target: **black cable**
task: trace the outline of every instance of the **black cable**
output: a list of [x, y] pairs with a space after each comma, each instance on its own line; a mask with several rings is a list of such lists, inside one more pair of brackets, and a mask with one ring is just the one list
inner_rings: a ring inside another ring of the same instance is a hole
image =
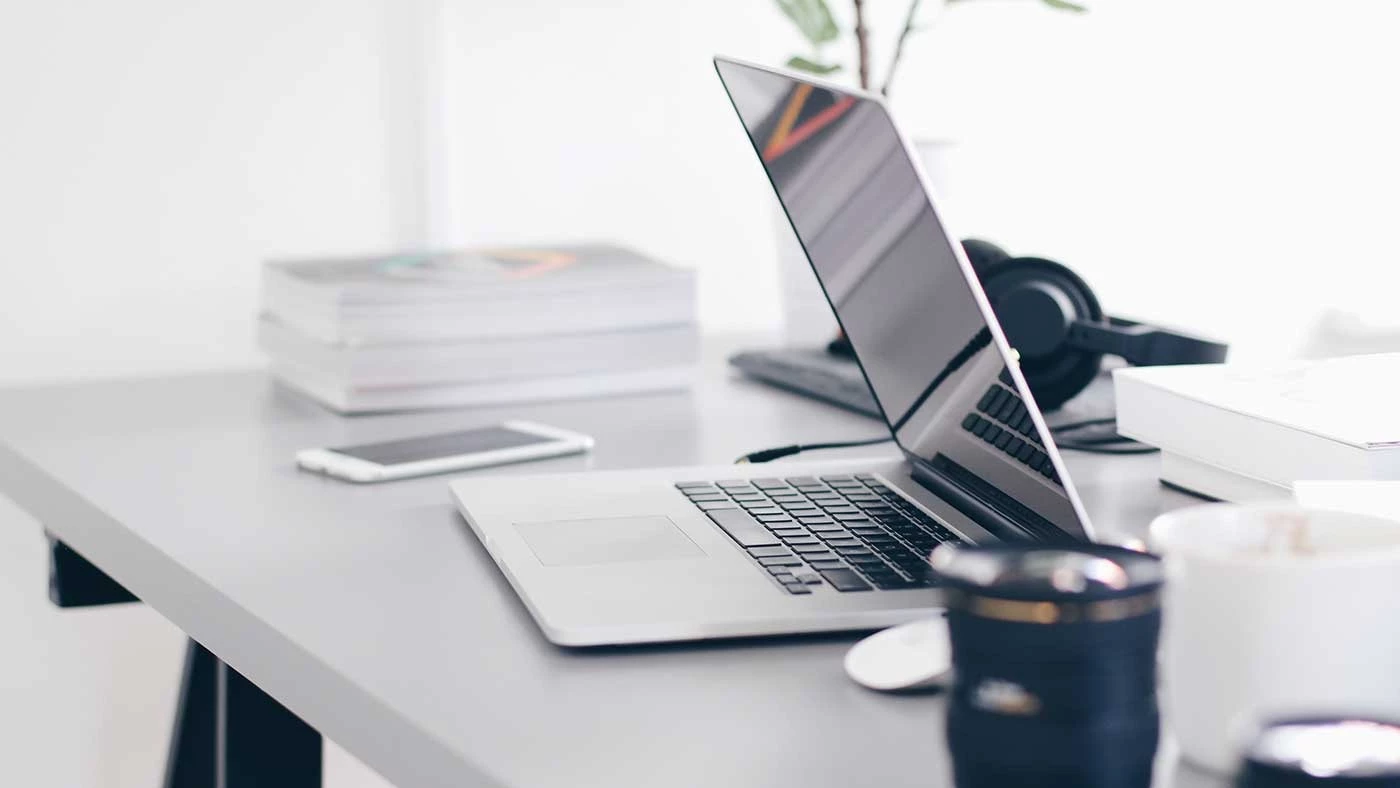
[[1116, 425], [1116, 417], [1108, 417], [1084, 420], [1056, 426], [1050, 430], [1055, 439], [1055, 445], [1060, 449], [1108, 455], [1143, 455], [1158, 452], [1157, 448], [1140, 444], [1132, 439], [1114, 433], [1106, 436], [1078, 438], [1072, 436], [1064, 437], [1067, 433], [1074, 433], [1089, 427], [1109, 425]]
[[1146, 446], [1117, 446], [1087, 445], [1067, 442], [1057, 441], [1056, 446], [1060, 449], [1108, 455], [1142, 455], [1155, 453], [1159, 451], [1156, 447]]
[[[1060, 438], [1066, 433], [1076, 432], [1089, 427], [1116, 424], [1116, 417], [1090, 419], [1056, 426], [1049, 430], [1056, 439], [1055, 444], [1059, 449], [1110, 455], [1141, 455], [1158, 452], [1157, 448], [1138, 444], [1132, 439], [1117, 434], [1092, 438]], [[807, 444], [796, 444], [753, 452], [736, 459], [736, 464], [751, 463], [763, 463], [809, 451], [867, 446], [876, 445], [892, 441], [893, 436], [856, 441]]]
[[750, 453], [737, 458], [735, 464], [756, 463], [762, 463], [808, 451], [856, 447], [876, 445], [893, 441], [892, 435], [886, 437], [856, 441], [807, 444], [798, 444], [768, 449]]
[[1085, 420], [1051, 427], [1051, 432], [1055, 433], [1068, 432], [1092, 426], [1096, 426], [1116, 423], [1116, 417], [1105, 417]]

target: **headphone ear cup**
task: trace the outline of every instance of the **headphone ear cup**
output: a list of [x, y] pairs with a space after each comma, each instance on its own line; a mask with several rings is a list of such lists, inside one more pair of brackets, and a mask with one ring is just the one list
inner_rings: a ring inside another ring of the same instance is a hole
[[1012, 257], [1007, 252], [996, 244], [981, 239], [969, 238], [961, 242], [962, 247], [980, 281], [984, 282], [996, 267]]
[[1101, 353], [1074, 348], [1069, 342], [1070, 327], [1076, 320], [1107, 322], [1097, 298], [1083, 280], [1062, 264], [1041, 258], [1026, 257], [1003, 260], [981, 282], [1010, 344], [1020, 355], [1020, 366], [1040, 407], [1048, 411], [1058, 408], [1089, 385], [1099, 373], [1103, 357]]

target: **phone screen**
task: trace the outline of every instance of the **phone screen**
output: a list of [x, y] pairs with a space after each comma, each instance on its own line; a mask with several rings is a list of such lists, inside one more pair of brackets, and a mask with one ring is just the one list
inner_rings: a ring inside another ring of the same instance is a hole
[[386, 466], [464, 455], [551, 442], [553, 438], [513, 430], [500, 426], [379, 443], [331, 449], [337, 453]]

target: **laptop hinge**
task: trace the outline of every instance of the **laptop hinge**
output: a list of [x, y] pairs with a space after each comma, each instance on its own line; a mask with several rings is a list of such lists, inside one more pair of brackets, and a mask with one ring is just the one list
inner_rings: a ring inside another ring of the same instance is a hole
[[915, 481], [971, 519], [978, 525], [999, 538], [1008, 541], [1042, 541], [1036, 535], [953, 482], [922, 458], [910, 457], [911, 476]]

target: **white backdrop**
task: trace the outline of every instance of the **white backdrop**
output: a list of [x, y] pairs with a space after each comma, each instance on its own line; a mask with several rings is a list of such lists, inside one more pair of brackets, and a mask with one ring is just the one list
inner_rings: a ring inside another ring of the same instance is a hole
[[[0, 383], [169, 371], [258, 362], [251, 338], [258, 261], [270, 255], [368, 251], [429, 238], [452, 242], [616, 238], [702, 272], [702, 317], [711, 329], [769, 327], [776, 318], [774, 204], [707, 63], [717, 50], [774, 63], [803, 48], [784, 20], [763, 0], [718, 0], [706, 3], [414, 0], [199, 2], [64, 0], [27, 6], [0, 30], [0, 78], [7, 104], [0, 135], [0, 204], [7, 232], [0, 288]], [[1111, 309], [1233, 338], [1245, 356], [1289, 353], [1327, 307], [1362, 308], [1386, 321], [1396, 278], [1390, 264], [1400, 124], [1389, 99], [1400, 52], [1389, 44], [1400, 10], [1378, 0], [1098, 0], [1083, 17], [1054, 13], [1029, 0], [979, 0], [955, 4], [933, 31], [913, 40], [895, 95], [896, 112], [915, 136], [956, 140], [952, 206], [966, 231], [1069, 262], [1089, 278]], [[872, 0], [876, 42], [891, 39], [903, 2]]]
[[[1400, 53], [1391, 43], [1400, 8], [1377, 0], [1344, 0], [1323, 4], [1294, 0], [1098, 0], [1087, 15], [1056, 14], [1029, 0], [981, 0], [953, 5], [932, 31], [914, 39], [893, 95], [896, 113], [913, 135], [955, 140], [952, 206], [966, 233], [992, 238], [1019, 252], [1056, 257], [1082, 272], [1112, 311], [1173, 323], [1232, 339], [1241, 358], [1293, 354], [1324, 310], [1335, 307], [1384, 314], [1394, 285], [1391, 221], [1400, 174], [1400, 118], [1387, 98]], [[450, 126], [457, 156], [450, 166], [455, 239], [473, 241], [615, 234], [703, 272], [703, 313], [710, 326], [749, 327], [773, 316], [773, 202], [705, 60], [715, 50], [775, 63], [802, 47], [766, 2], [735, 0], [688, 5], [616, 0], [606, 8], [562, 10], [551, 2], [453, 3], [448, 37]], [[876, 45], [891, 40], [905, 3], [874, 0]]]
[[390, 162], [397, 127], [386, 82], [386, 9], [380, 0], [329, 0], [212, 2], [55, 0], [9, 8], [0, 29], [0, 92], [6, 102], [0, 131], [0, 213], [5, 231], [0, 287], [0, 382], [147, 373], [255, 362], [251, 341], [258, 260], [270, 254], [382, 248], [413, 228], [411, 188]]

